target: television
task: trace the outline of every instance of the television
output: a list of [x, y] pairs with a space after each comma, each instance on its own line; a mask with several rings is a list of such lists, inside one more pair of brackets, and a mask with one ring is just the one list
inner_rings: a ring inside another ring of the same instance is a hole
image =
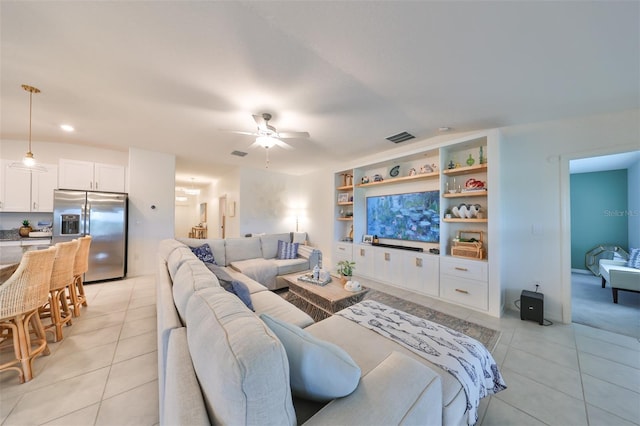
[[366, 197], [367, 223], [367, 234], [376, 236], [380, 238], [431, 243], [439, 243], [440, 227], [440, 215], [439, 211], [440, 197], [439, 190], [428, 191]]

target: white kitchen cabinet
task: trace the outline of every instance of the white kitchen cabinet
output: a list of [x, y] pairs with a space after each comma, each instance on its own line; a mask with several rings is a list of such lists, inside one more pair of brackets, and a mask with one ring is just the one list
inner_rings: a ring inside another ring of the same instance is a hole
[[31, 173], [23, 170], [11, 168], [10, 165], [13, 161], [9, 160], [2, 160], [2, 182], [0, 192], [0, 209], [4, 212], [30, 212], [31, 188]]
[[71, 189], [93, 191], [120, 192], [125, 192], [125, 166], [75, 160], [59, 159], [59, 174], [58, 185], [60, 189]]
[[48, 170], [45, 172], [30, 172], [18, 169], [11, 168], [10, 164], [14, 162], [10, 160], [2, 160], [2, 176], [0, 188], [0, 211], [7, 212], [53, 212], [53, 190], [55, 189], [57, 180], [57, 169], [56, 165], [42, 164]]
[[406, 251], [403, 255], [404, 280], [401, 285], [410, 290], [436, 297], [439, 295], [439, 256], [428, 254], [421, 252], [416, 252]]
[[53, 193], [57, 186], [58, 167], [54, 165], [45, 165], [47, 171], [45, 172], [32, 174], [31, 203], [31, 211], [36, 212], [53, 212]]

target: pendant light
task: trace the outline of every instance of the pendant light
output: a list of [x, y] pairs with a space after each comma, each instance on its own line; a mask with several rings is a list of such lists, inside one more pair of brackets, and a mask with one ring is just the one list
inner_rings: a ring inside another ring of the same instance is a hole
[[40, 172], [45, 172], [48, 170], [41, 165], [37, 164], [31, 149], [32, 121], [32, 97], [34, 93], [40, 93], [40, 89], [27, 85], [23, 84], [22, 87], [24, 90], [29, 92], [29, 127], [28, 150], [23, 158], [21, 162], [14, 162], [9, 166], [12, 168], [25, 171]]

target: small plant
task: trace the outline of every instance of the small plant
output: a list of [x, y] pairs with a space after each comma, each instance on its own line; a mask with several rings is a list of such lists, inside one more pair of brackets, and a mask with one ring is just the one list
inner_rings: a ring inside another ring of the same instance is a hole
[[30, 223], [28, 219], [24, 219], [22, 222], [22, 225], [25, 227], [29, 227], [30, 225]]
[[337, 267], [337, 272], [341, 275], [346, 277], [350, 277], [353, 273], [353, 269], [355, 269], [355, 262], [344, 260], [342, 261], [338, 262]]

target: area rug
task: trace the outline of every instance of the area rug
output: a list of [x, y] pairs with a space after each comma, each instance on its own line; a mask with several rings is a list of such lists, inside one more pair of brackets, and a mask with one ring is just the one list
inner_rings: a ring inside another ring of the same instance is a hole
[[[391, 295], [374, 289], [370, 289], [364, 299], [365, 300], [369, 299], [374, 300], [424, 319], [443, 325], [475, 339], [484, 345], [489, 351], [493, 351], [499, 340], [501, 332], [478, 324], [473, 323], [406, 300]], [[288, 289], [283, 289], [275, 292], [287, 300]]]

